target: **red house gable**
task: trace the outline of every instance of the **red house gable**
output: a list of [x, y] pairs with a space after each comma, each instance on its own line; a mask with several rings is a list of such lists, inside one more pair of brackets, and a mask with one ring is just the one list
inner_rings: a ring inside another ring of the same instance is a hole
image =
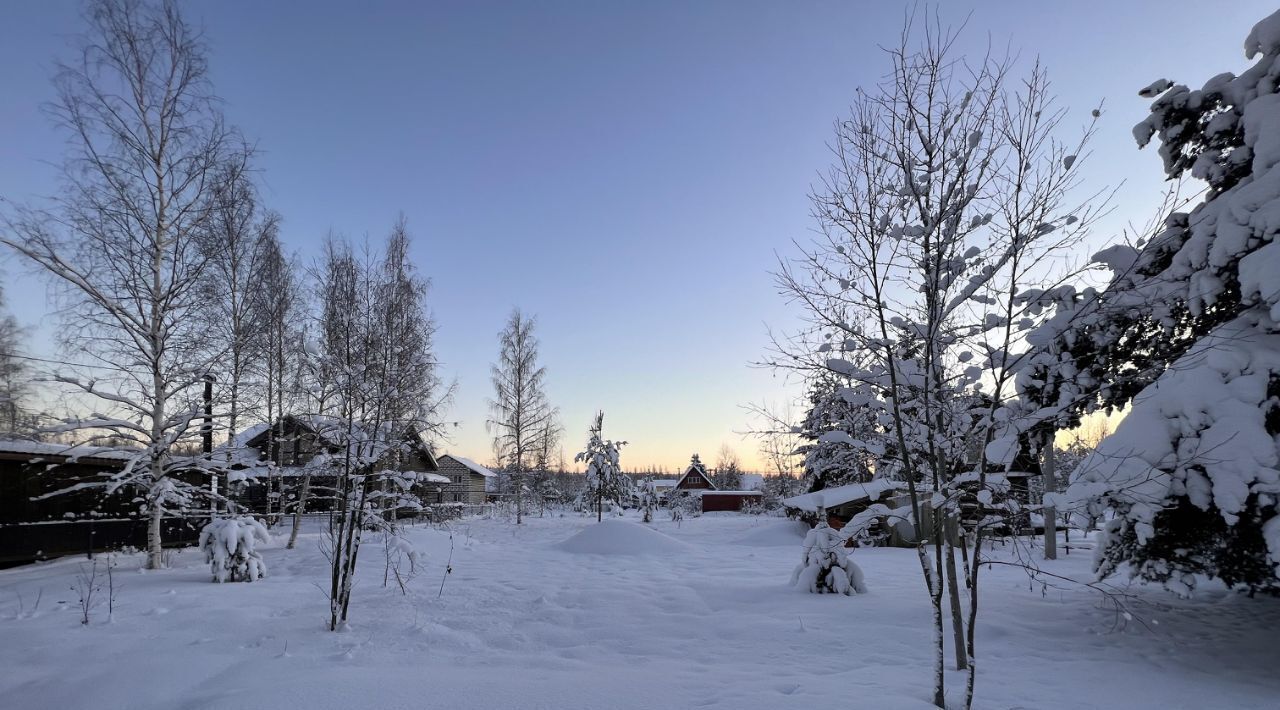
[[689, 466], [673, 488], [680, 490], [716, 490], [716, 486], [712, 482], [707, 474], [704, 466], [701, 462], [698, 455], [694, 454]]

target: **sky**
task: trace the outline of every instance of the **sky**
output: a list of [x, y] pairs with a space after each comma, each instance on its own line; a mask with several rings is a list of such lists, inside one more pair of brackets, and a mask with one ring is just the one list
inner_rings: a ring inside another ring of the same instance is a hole
[[[549, 396], [563, 416], [567, 457], [579, 449], [594, 411], [604, 410], [606, 436], [628, 440], [624, 468], [681, 467], [695, 451], [710, 460], [727, 443], [748, 468], [761, 468], [748, 404], [781, 404], [802, 392], [799, 384], [756, 364], [766, 357], [770, 332], [795, 328], [799, 312], [778, 293], [771, 271], [813, 233], [807, 193], [828, 163], [833, 121], [846, 113], [857, 89], [878, 83], [890, 66], [881, 46], [895, 43], [910, 2], [261, 2], [193, 0], [181, 4], [189, 20], [203, 26], [210, 49], [211, 76], [228, 118], [256, 143], [264, 202], [283, 216], [282, 237], [303, 264], [311, 264], [326, 233], [381, 241], [401, 213], [409, 220], [415, 264], [432, 282], [430, 304], [439, 326], [437, 346], [445, 377], [458, 381], [448, 450], [488, 462], [491, 448], [484, 424], [499, 331], [514, 306], [536, 315]], [[1147, 112], [1136, 91], [1161, 76], [1196, 86], [1217, 73], [1245, 68], [1242, 41], [1252, 25], [1276, 9], [1265, 2], [946, 2], [936, 9], [946, 24], [966, 23], [960, 47], [975, 57], [991, 46], [1046, 65], [1071, 127], [1084, 126], [1090, 110], [1104, 101], [1102, 121], [1083, 173], [1090, 186], [1117, 188], [1112, 212], [1091, 238], [1099, 246], [1114, 240], [1127, 221], [1147, 222], [1164, 186], [1156, 151], [1137, 151], [1129, 131]], [[49, 78], [82, 25], [78, 2], [0, 3], [0, 197], [20, 204], [53, 195], [65, 141], [39, 108], [53, 96]], [[31, 354], [53, 355], [50, 288], [11, 255], [0, 254], [8, 309], [27, 327]]]

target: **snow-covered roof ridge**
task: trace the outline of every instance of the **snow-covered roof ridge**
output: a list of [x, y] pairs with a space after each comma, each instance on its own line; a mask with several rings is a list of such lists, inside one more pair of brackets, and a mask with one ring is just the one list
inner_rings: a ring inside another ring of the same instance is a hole
[[219, 451], [234, 450], [247, 464], [256, 461], [256, 457], [244, 451], [252, 448], [251, 443], [262, 436], [276, 425], [286, 426], [292, 424], [314, 435], [319, 442], [327, 447], [341, 448], [349, 444], [359, 447], [361, 458], [371, 461], [379, 460], [393, 449], [406, 444], [426, 456], [434, 467], [439, 468], [438, 460], [431, 446], [412, 423], [398, 422], [382, 422], [376, 425], [323, 414], [306, 413], [285, 415], [271, 423], [261, 423], [250, 426], [236, 436], [234, 441], [225, 443], [218, 447]]
[[468, 458], [454, 454], [444, 454], [440, 458], [447, 457], [456, 461], [475, 473], [487, 478], [497, 477], [496, 473]]
[[782, 501], [784, 506], [810, 512], [816, 512], [819, 507], [831, 507], [858, 500], [876, 501], [891, 493], [902, 490], [906, 487], [902, 482], [884, 479], [878, 479], [865, 483], [854, 483], [791, 497]]
[[271, 426], [265, 422], [261, 422], [249, 426], [239, 431], [232, 437], [215, 448], [214, 451], [225, 451], [229, 449], [242, 449], [246, 447], [250, 441], [257, 437], [267, 430]]
[[65, 457], [69, 459], [84, 458], [94, 458], [126, 461], [144, 453], [142, 449], [129, 449], [94, 446], [86, 444], [71, 444], [44, 442], [22, 439], [0, 439], [0, 453], [24, 454]]

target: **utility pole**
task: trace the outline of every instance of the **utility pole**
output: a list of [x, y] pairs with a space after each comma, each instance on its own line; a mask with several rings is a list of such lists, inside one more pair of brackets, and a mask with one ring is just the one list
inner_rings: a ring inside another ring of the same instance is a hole
[[[202, 436], [202, 445], [201, 449], [206, 458], [211, 460], [212, 449], [213, 419], [213, 388], [215, 380], [213, 374], [206, 374], [204, 378], [204, 387], [203, 394], [204, 414], [203, 423], [201, 428]], [[210, 490], [211, 495], [210, 508], [211, 519], [217, 515], [218, 511], [217, 499], [218, 491], [218, 481], [216, 471], [211, 471]]]

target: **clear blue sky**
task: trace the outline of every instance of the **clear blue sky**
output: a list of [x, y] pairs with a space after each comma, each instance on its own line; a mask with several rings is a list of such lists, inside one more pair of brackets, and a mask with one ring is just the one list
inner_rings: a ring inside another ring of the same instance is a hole
[[[453, 451], [487, 461], [490, 449], [483, 424], [497, 333], [513, 305], [538, 315], [550, 397], [561, 407], [572, 456], [595, 408], [605, 409], [607, 434], [634, 442], [623, 454], [627, 466], [680, 466], [695, 450], [708, 459], [726, 442], [754, 466], [755, 443], [737, 436], [751, 424], [742, 404], [782, 400], [788, 391], [774, 374], [748, 366], [764, 355], [767, 325], [785, 329], [796, 317], [771, 284], [775, 255], [811, 230], [806, 194], [816, 173], [829, 163], [825, 143], [858, 87], [875, 83], [888, 66], [878, 45], [894, 43], [907, 5], [893, 2], [339, 2], [207, 2], [183, 3], [189, 18], [204, 25], [211, 47], [212, 76], [230, 119], [259, 142], [266, 202], [283, 215], [286, 243], [308, 263], [327, 231], [381, 239], [401, 211], [410, 219], [417, 264], [430, 279], [445, 375], [458, 380]], [[1146, 112], [1136, 90], [1162, 76], [1196, 85], [1218, 72], [1246, 67], [1240, 46], [1251, 25], [1275, 9], [1264, 2], [1006, 2], [944, 3], [944, 21], [969, 21], [964, 43], [978, 53], [990, 42], [1045, 61], [1061, 99], [1082, 123], [1100, 99], [1107, 104], [1088, 177], [1099, 186], [1125, 181], [1111, 226], [1148, 216], [1163, 179], [1155, 151], [1136, 151], [1128, 131]], [[0, 3], [0, 195], [18, 202], [53, 193], [63, 141], [41, 114], [55, 57], [66, 56], [67, 38], [80, 30], [77, 2]], [[31, 351], [51, 353], [45, 288], [9, 256], [0, 257], [11, 311], [32, 328]]]

